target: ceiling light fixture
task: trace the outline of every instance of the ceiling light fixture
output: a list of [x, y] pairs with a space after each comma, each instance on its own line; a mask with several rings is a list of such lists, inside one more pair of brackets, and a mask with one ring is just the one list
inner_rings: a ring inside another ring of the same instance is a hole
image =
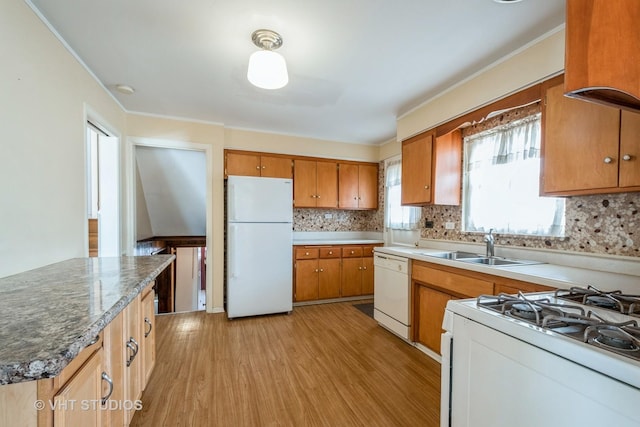
[[512, 3], [516, 3], [521, 1], [523, 0], [494, 0], [494, 2], [504, 4]]
[[264, 29], [253, 31], [252, 38], [253, 43], [261, 49], [255, 52], [250, 56], [247, 77], [252, 84], [258, 87], [266, 89], [278, 89], [284, 87], [288, 82], [288, 75], [286, 63], [284, 57], [275, 51], [282, 45], [283, 41], [281, 36], [277, 33], [273, 31]]
[[136, 90], [132, 87], [127, 85], [121, 84], [117, 84], [115, 87], [115, 89], [119, 92], [123, 94], [130, 95], [134, 93], [135, 91]]

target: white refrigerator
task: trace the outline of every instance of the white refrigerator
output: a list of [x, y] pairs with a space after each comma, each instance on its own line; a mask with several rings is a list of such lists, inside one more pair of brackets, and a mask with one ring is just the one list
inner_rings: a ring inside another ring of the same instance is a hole
[[226, 293], [228, 318], [232, 318], [292, 311], [292, 255], [293, 183], [292, 179], [247, 177], [243, 176], [229, 176], [227, 184], [227, 284]]

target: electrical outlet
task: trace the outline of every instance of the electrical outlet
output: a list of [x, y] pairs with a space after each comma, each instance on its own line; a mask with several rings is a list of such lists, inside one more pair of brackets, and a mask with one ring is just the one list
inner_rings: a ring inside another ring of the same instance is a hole
[[446, 222], [445, 225], [445, 229], [449, 230], [453, 230], [455, 227], [455, 222]]
[[330, 213], [326, 213], [325, 215], [324, 213], [324, 218], [327, 219], [331, 219], [333, 216], [334, 215]]
[[433, 228], [434, 226], [434, 222], [429, 220], [425, 220], [425, 228]]

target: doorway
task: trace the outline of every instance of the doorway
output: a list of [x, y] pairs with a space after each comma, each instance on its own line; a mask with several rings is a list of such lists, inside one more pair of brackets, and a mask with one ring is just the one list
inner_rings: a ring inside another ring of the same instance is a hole
[[86, 121], [87, 183], [87, 211], [89, 232], [88, 237], [89, 256], [99, 257], [120, 256], [120, 195], [119, 138], [110, 135], [99, 125]]
[[[210, 145], [176, 141], [137, 138], [129, 140], [128, 151], [129, 224], [128, 237], [132, 253], [145, 254], [144, 245], [160, 245], [177, 255], [171, 287], [164, 292], [167, 300], [163, 302], [166, 312], [210, 309], [213, 305], [210, 293], [212, 288], [212, 269], [206, 265], [206, 256], [211, 244], [213, 200], [212, 170], [213, 164], [213, 151]], [[180, 259], [191, 259], [185, 269], [194, 286], [187, 286], [188, 292], [183, 293], [177, 276]], [[194, 254], [190, 257], [172, 252], [180, 247], [189, 248]], [[187, 301], [184, 306], [180, 300], [184, 296]]]

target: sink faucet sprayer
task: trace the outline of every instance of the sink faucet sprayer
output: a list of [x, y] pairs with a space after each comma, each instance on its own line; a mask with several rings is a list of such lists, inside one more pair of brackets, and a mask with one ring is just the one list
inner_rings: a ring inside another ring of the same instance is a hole
[[487, 233], [484, 237], [484, 241], [486, 242], [486, 256], [488, 257], [492, 257], [495, 255], [494, 246], [494, 236], [492, 235], [493, 229], [490, 229], [488, 235]]

